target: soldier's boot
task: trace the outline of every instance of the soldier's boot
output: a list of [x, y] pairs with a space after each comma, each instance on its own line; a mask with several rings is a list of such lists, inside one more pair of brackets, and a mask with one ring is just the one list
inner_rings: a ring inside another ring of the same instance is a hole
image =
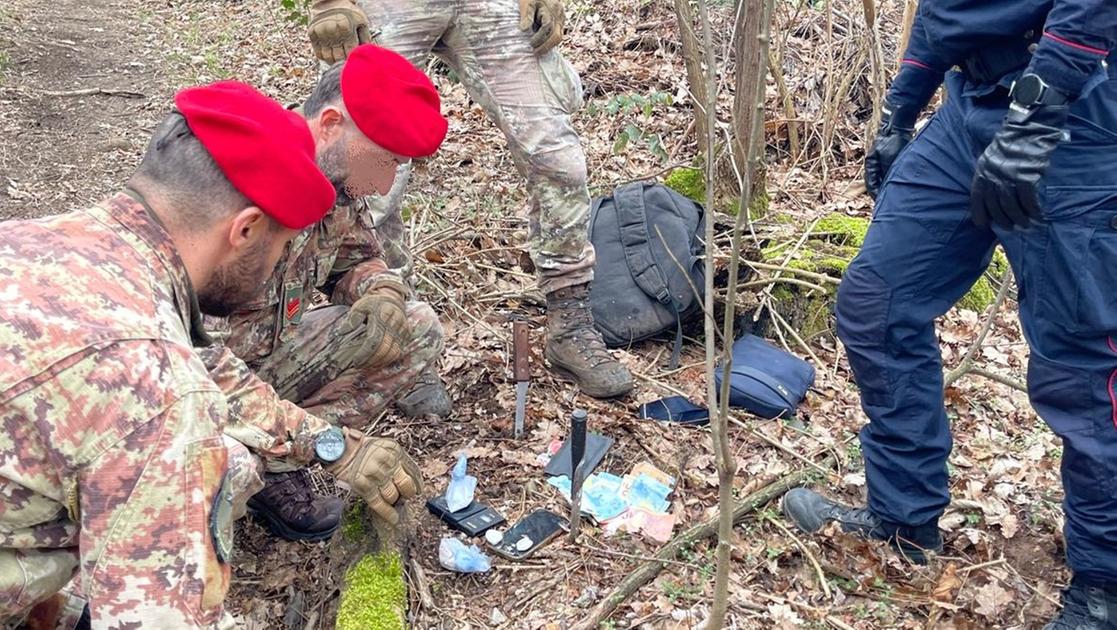
[[344, 509], [344, 502], [341, 498], [317, 495], [306, 471], [300, 470], [294, 472], [276, 473], [265, 473], [265, 488], [250, 498], [247, 504], [249, 512], [275, 534], [287, 540], [316, 541], [328, 539], [339, 527]]
[[1117, 630], [1117, 584], [1103, 585], [1087, 585], [1076, 579], [1072, 579], [1071, 585], [1062, 592], [1062, 609], [1057, 617], [1045, 626], [1043, 630]]
[[550, 292], [546, 297], [547, 319], [547, 331], [545, 355], [555, 372], [575, 382], [583, 392], [596, 398], [611, 398], [626, 395], [633, 390], [633, 379], [630, 371], [612, 357], [607, 350], [601, 335], [595, 328], [588, 300], [589, 294], [588, 283]]
[[785, 494], [781, 502], [782, 512], [802, 530], [809, 533], [817, 532], [828, 522], [837, 522], [843, 531], [870, 539], [885, 541], [915, 563], [927, 564], [927, 552], [941, 552], [943, 543], [936, 521], [916, 527], [894, 524], [884, 521], [865, 507], [850, 507], [828, 499], [814, 491], [804, 488], [795, 488]]
[[436, 369], [432, 366], [423, 371], [412, 388], [398, 399], [395, 404], [400, 412], [409, 417], [422, 417], [428, 415], [433, 415], [443, 418], [448, 417], [453, 409], [449, 394]]

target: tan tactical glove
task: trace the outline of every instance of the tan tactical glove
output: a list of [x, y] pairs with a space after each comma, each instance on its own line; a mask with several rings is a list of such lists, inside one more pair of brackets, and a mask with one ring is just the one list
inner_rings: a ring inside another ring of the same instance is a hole
[[311, 5], [308, 32], [314, 53], [319, 59], [331, 64], [344, 60], [349, 52], [361, 44], [370, 42], [369, 26], [367, 18], [353, 0], [314, 0]]
[[407, 290], [403, 283], [395, 277], [386, 276], [377, 280], [369, 291], [352, 306], [347, 315], [348, 330], [364, 329], [364, 336], [359, 349], [355, 354], [357, 364], [364, 367], [379, 367], [399, 361], [410, 338], [410, 326], [407, 320], [405, 305]]
[[371, 510], [386, 522], [396, 524], [400, 518], [395, 506], [400, 500], [415, 497], [422, 490], [422, 479], [418, 467], [398, 443], [390, 439], [368, 437], [357, 431], [345, 427], [346, 449], [344, 455], [336, 462], [326, 467], [326, 471], [334, 475], [339, 484], [349, 488], [364, 499]]
[[532, 31], [531, 44], [537, 54], [543, 54], [555, 47], [562, 40], [565, 17], [564, 6], [562, 0], [519, 0], [520, 14], [520, 20], [519, 27], [521, 31]]

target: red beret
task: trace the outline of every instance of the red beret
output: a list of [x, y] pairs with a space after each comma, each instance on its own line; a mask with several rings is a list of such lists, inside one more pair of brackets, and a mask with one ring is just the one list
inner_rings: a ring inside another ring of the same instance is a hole
[[335, 202], [336, 190], [316, 165], [314, 140], [305, 119], [245, 84], [233, 81], [221, 81], [209, 85], [184, 89], [175, 96], [175, 103], [190, 128], [234, 187], [263, 211], [287, 228], [300, 230], [320, 220]]
[[341, 90], [344, 104], [354, 122], [363, 134], [379, 146], [396, 154], [411, 158], [425, 157], [435, 153], [445, 137], [449, 124], [441, 114], [439, 95], [429, 78], [398, 53], [370, 44], [357, 46], [348, 56], [341, 73]]

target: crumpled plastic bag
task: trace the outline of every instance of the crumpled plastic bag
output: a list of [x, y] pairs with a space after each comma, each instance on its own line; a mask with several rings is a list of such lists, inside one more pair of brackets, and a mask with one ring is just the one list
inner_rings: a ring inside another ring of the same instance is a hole
[[490, 559], [475, 545], [467, 546], [456, 538], [448, 537], [441, 539], [439, 547], [439, 563], [445, 568], [452, 571], [463, 573], [483, 573], [489, 571], [491, 567]]
[[446, 490], [445, 497], [448, 509], [452, 512], [456, 512], [469, 506], [472, 502], [478, 481], [476, 477], [466, 474], [467, 460], [465, 454], [461, 454], [451, 472], [451, 480]]

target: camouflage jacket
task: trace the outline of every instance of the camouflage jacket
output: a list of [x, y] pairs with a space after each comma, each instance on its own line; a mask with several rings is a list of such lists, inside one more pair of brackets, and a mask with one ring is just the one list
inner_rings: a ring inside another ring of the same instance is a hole
[[[76, 556], [78, 578], [70, 589], [90, 605], [94, 627], [226, 627], [231, 623], [222, 606], [230, 574], [223, 553], [231, 542], [231, 529], [214, 527], [215, 500], [223, 484], [227, 456], [221, 436], [227, 420], [226, 397], [210, 374], [221, 374], [227, 361], [219, 359], [213, 372], [200, 361], [192, 345], [205, 339], [195, 295], [176, 250], [158, 220], [130, 195], [119, 194], [91, 209], [36, 221], [11, 222], [0, 225], [0, 394], [0, 557], [17, 558], [42, 551], [60, 555], [30, 568], [75, 566], [61, 554]], [[34, 591], [34, 571], [0, 571], [0, 621], [51, 594]], [[295, 427], [276, 414], [254, 418], [260, 433], [270, 435], [275, 455], [288, 455], [295, 444], [310, 446]]]
[[[351, 305], [367, 291], [374, 279], [385, 274], [392, 274], [382, 258], [382, 250], [365, 201], [358, 201], [351, 205], [336, 205], [323, 220], [299, 234], [290, 243], [258, 300], [227, 318], [206, 317], [205, 326], [222, 347], [216, 347], [202, 352], [203, 359], [214, 369], [221, 368], [224, 376], [216, 379], [229, 396], [229, 404], [234, 417], [246, 418], [265, 413], [268, 406], [277, 404], [273, 390], [253, 373], [253, 368], [278, 347], [293, 337], [295, 329], [316, 293], [321, 290], [332, 304]], [[251, 427], [231, 427], [226, 433], [252, 447], [256, 447]], [[213, 359], [217, 356], [227, 356], [230, 349], [237, 359], [218, 366]], [[286, 412], [313, 418], [303, 410]]]
[[259, 299], [226, 319], [206, 318], [206, 327], [238, 357], [250, 365], [264, 358], [291, 336], [317, 291], [321, 291], [332, 304], [350, 305], [362, 296], [375, 278], [390, 272], [382, 258], [382, 249], [365, 202], [359, 201], [351, 205], [337, 205], [318, 223], [299, 234], [289, 244]]

